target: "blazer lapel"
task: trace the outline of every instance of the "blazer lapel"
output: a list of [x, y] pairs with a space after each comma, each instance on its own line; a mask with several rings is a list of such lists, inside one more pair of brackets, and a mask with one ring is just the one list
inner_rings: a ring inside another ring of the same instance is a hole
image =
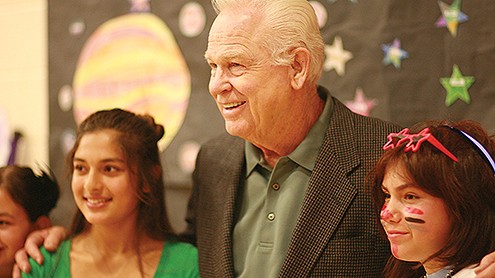
[[218, 182], [218, 186], [226, 191], [223, 200], [223, 213], [220, 225], [221, 232], [216, 236], [219, 236], [219, 243], [221, 246], [221, 254], [218, 277], [234, 277], [233, 252], [232, 246], [233, 246], [232, 232], [236, 213], [236, 203], [239, 190], [239, 186], [240, 181], [243, 177], [244, 161], [244, 141], [239, 139], [238, 139], [226, 149], [224, 157], [219, 164], [220, 173]]
[[311, 177], [308, 186], [299, 217], [290, 242], [288, 252], [281, 270], [280, 277], [305, 277], [309, 275], [313, 266], [331, 238], [345, 213], [347, 208], [357, 193], [355, 186], [348, 179], [346, 174], [361, 163], [355, 151], [356, 147], [353, 131], [353, 122], [349, 112], [341, 107], [336, 103], [332, 118], [326, 134]]

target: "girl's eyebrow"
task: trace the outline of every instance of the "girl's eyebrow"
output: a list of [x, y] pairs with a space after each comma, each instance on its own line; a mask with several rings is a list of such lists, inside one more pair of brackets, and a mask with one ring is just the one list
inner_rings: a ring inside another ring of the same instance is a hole
[[[107, 158], [102, 160], [99, 162], [107, 163], [112, 162], [125, 163], [125, 160], [120, 158]], [[73, 161], [80, 162], [85, 162], [86, 160], [81, 158], [75, 157], [74, 157]]]
[[11, 213], [0, 212], [0, 217], [3, 217], [14, 218], [14, 215], [10, 214]]
[[406, 183], [398, 186], [397, 189], [398, 190], [403, 190], [411, 187], [418, 188], [418, 186], [416, 184], [409, 182], [410, 183]]
[[[404, 190], [411, 187], [418, 188], [420, 187], [417, 184], [410, 182], [399, 185], [396, 189], [396, 191], [399, 191]], [[381, 189], [382, 187], [382, 190], [388, 191], [388, 188], [384, 185], [382, 183]]]
[[120, 158], [107, 158], [109, 159], [104, 159], [100, 161], [106, 163], [112, 162], [115, 163], [115, 162], [120, 163], [125, 163], [125, 160]]

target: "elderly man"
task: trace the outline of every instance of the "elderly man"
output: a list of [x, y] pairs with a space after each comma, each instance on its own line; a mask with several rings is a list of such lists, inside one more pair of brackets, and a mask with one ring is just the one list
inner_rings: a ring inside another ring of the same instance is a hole
[[196, 242], [199, 249], [201, 273], [203, 277], [291, 277], [324, 276], [379, 277], [389, 253], [387, 240], [379, 236], [377, 223], [373, 217], [371, 202], [363, 187], [365, 176], [381, 153], [384, 138], [391, 132], [399, 130], [398, 126], [383, 121], [354, 114], [317, 84], [321, 74], [324, 57], [323, 43], [315, 14], [310, 4], [303, 0], [273, 0], [267, 1], [219, 0], [212, 3], [219, 14], [211, 28], [205, 57], [211, 68], [210, 91], [225, 121], [226, 129], [231, 136], [220, 137], [204, 145], [198, 156], [188, 218], [190, 235], [197, 235]]
[[388, 243], [379, 235], [377, 223], [373, 217], [369, 195], [363, 190], [365, 177], [381, 153], [385, 138], [390, 132], [400, 130], [397, 125], [355, 114], [317, 84], [321, 74], [324, 57], [323, 42], [311, 4], [304, 0], [212, 0], [218, 15], [211, 28], [205, 57], [212, 70], [209, 89], [225, 121], [225, 127], [230, 136], [219, 137], [204, 145], [198, 156], [188, 217], [189, 228], [187, 233], [198, 246], [201, 275], [205, 277], [299, 277], [317, 276], [330, 277], [376, 277], [381, 275], [386, 260], [390, 253]]

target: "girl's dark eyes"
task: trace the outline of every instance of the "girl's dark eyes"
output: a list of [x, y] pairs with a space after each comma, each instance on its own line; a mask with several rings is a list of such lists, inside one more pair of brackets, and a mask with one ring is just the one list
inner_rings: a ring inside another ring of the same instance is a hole
[[[420, 197], [414, 194], [408, 193], [403, 196], [403, 198], [406, 200], [414, 200], [419, 198]], [[383, 195], [385, 200], [389, 200], [391, 198], [391, 194], [385, 191], [383, 191]]]
[[74, 165], [74, 170], [79, 171], [83, 171], [84, 170], [84, 166], [82, 165], [81, 165], [78, 164]]
[[105, 165], [104, 170], [107, 172], [113, 172], [118, 171], [118, 168], [113, 166], [108, 166], [110, 165], [106, 166]]
[[413, 194], [406, 194], [404, 198], [407, 200], [413, 200], [419, 198], [419, 197]]
[[11, 223], [8, 221], [0, 220], [0, 228], [3, 227], [7, 226]]

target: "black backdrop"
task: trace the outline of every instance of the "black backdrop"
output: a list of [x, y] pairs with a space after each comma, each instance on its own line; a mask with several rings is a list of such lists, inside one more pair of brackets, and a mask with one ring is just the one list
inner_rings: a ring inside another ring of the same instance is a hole
[[[495, 0], [471, 0], [461, 2], [461, 11], [469, 19], [458, 24], [456, 37], [452, 35], [447, 28], [434, 26], [442, 15], [438, 1], [426, 0], [320, 0], [312, 2], [323, 11], [326, 20], [321, 25], [321, 31], [327, 46], [332, 45], [340, 37], [344, 49], [353, 55], [344, 65], [344, 71], [328, 70], [324, 72], [320, 83], [330, 89], [333, 95], [345, 103], [354, 100], [357, 92], [364, 92], [365, 98], [375, 103], [367, 111], [371, 116], [393, 121], [406, 126], [425, 119], [471, 119], [479, 121], [491, 132], [495, 131]], [[74, 207], [64, 164], [65, 153], [76, 125], [72, 109], [62, 107], [63, 91], [72, 86], [77, 61], [85, 42], [98, 27], [110, 19], [129, 13], [130, 5], [129, 1], [77, 0], [48, 1], [49, 86], [50, 110], [50, 164], [62, 185], [62, 197], [54, 214], [54, 222], [68, 225]], [[201, 143], [219, 133], [224, 132], [222, 120], [208, 91], [209, 68], [203, 58], [209, 27], [215, 16], [209, 1], [201, 0], [195, 2], [203, 8], [206, 22], [204, 30], [195, 36], [186, 36], [179, 28], [179, 15], [184, 6], [193, 1], [179, 0], [156, 0], [151, 3], [151, 12], [163, 20], [173, 33], [185, 59], [191, 75], [191, 94], [184, 122], [176, 137], [162, 153], [167, 189], [172, 190], [184, 190], [177, 206], [171, 210], [174, 215], [183, 215], [184, 204], [190, 184], [189, 173], [179, 166], [178, 151], [182, 143], [190, 141]], [[473, 76], [475, 81], [469, 89], [470, 104], [459, 99], [450, 105], [445, 104], [447, 92], [440, 82], [440, 78], [451, 77], [454, 65], [458, 66], [463, 76]], [[398, 67], [384, 63], [384, 46], [391, 44], [394, 39], [400, 40], [401, 48], [408, 53]], [[447, 6], [453, 4], [453, 0], [444, 0]], [[175, 214], [174, 210], [182, 210]]]

